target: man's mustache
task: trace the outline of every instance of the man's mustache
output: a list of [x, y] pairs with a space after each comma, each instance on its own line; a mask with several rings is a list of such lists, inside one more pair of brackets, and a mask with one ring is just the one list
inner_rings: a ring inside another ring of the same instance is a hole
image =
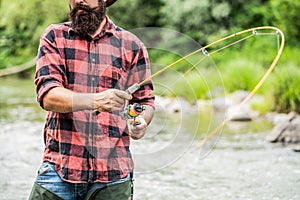
[[71, 15], [75, 15], [86, 14], [90, 13], [97, 9], [97, 7], [95, 8], [90, 8], [89, 6], [82, 4], [76, 4], [74, 8], [71, 11]]

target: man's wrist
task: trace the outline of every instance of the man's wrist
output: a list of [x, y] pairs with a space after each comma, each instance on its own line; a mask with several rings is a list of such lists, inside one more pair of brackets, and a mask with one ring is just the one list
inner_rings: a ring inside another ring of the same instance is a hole
[[96, 109], [95, 100], [95, 94], [89, 93], [74, 93], [73, 96], [73, 109], [74, 111], [79, 110], [89, 110]]
[[139, 117], [144, 119], [147, 124], [149, 125], [151, 122], [154, 115], [154, 108], [152, 106], [146, 105], [145, 106], [145, 110], [141, 113]]

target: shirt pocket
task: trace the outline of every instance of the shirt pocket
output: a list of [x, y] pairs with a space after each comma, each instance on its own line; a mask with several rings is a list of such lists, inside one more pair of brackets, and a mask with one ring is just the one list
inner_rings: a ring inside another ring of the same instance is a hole
[[118, 68], [114, 66], [110, 65], [106, 65], [100, 68], [98, 76], [99, 76], [99, 87], [105, 89], [115, 89], [124, 90], [126, 83], [127, 76], [126, 75], [122, 69], [123, 68]]

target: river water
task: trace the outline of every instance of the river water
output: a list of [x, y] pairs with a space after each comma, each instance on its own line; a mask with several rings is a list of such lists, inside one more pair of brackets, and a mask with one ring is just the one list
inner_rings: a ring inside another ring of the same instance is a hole
[[[180, 200], [184, 199], [197, 200], [217, 200], [221, 199], [236, 200], [242, 199], [279, 200], [293, 200], [300, 199], [300, 154], [292, 151], [291, 147], [278, 144], [271, 144], [265, 141], [265, 137], [270, 133], [272, 125], [262, 118], [252, 122], [232, 123], [227, 125], [215, 136], [210, 139], [203, 146], [199, 146], [200, 140], [204, 138], [206, 133], [218, 123], [219, 115], [214, 115], [209, 111], [203, 111], [199, 114], [178, 113], [170, 115], [160, 111], [156, 115], [146, 137], [139, 141], [133, 141], [131, 147], [136, 165], [135, 176], [135, 199], [146, 200], [150, 199], [167, 200]], [[42, 132], [45, 112], [40, 109], [35, 101], [34, 88], [31, 80], [2, 79], [0, 81], [0, 163], [1, 168], [0, 175], [0, 200], [27, 199], [42, 158], [43, 146], [43, 139]]]

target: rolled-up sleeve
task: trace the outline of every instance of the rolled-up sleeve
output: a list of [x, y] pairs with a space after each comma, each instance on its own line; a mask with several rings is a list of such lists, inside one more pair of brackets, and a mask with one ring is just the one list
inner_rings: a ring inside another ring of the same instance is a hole
[[65, 66], [63, 63], [61, 55], [55, 39], [55, 31], [51, 29], [51, 25], [45, 32], [41, 38], [40, 41], [39, 49], [37, 57], [36, 72], [35, 78], [34, 82], [36, 86], [37, 97], [37, 101], [39, 102], [41, 107], [43, 107], [43, 99], [46, 93], [53, 88], [58, 87], [65, 87], [67, 83], [66, 76], [66, 71]]
[[[143, 81], [151, 76], [151, 71], [149, 58], [148, 53], [144, 44], [140, 42], [139, 44], [134, 44], [133, 50], [136, 54], [132, 63], [132, 66], [133, 72], [130, 78], [132, 83], [139, 83]], [[133, 97], [132, 102], [136, 102], [142, 105], [147, 105], [151, 106], [155, 108], [154, 100], [155, 98], [153, 94], [153, 85], [152, 81], [148, 81], [148, 82], [141, 86], [133, 95]]]

